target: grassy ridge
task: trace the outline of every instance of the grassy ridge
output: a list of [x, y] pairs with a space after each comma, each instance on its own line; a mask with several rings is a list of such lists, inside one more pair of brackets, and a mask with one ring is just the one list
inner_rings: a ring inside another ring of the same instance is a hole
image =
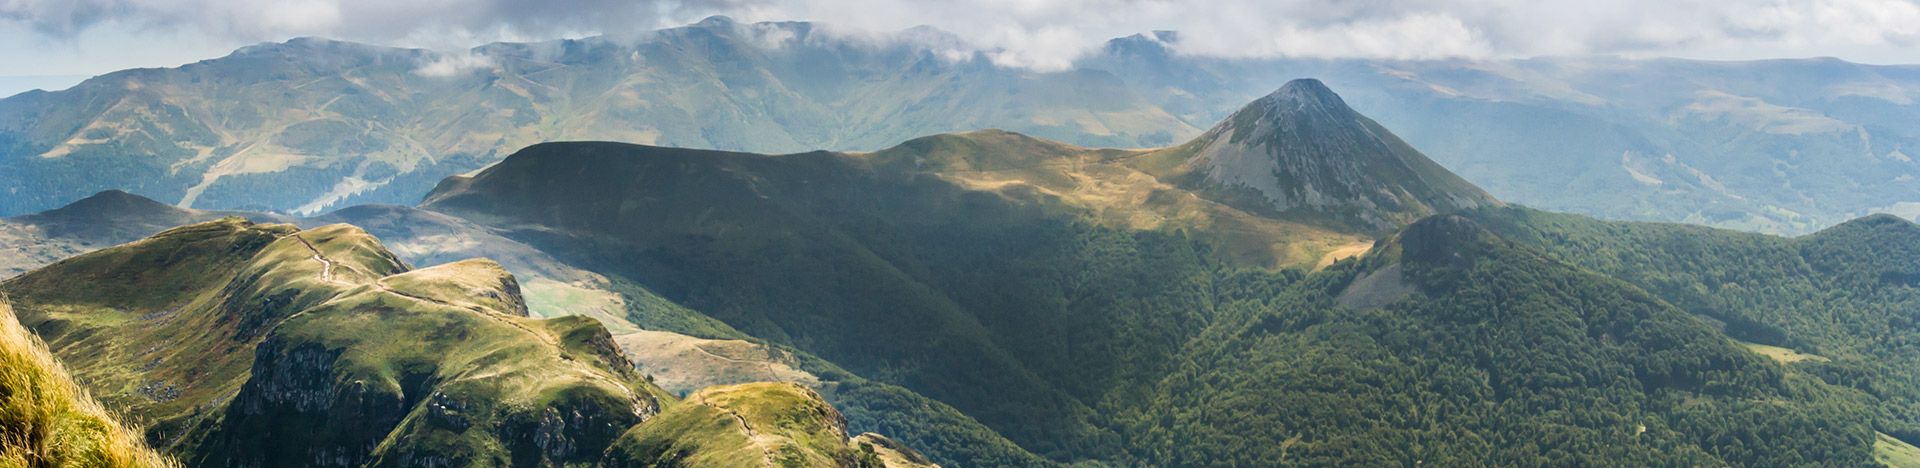
[[64, 369], [38, 339], [20, 325], [8, 304], [0, 299], [0, 467], [164, 467], [177, 466], [173, 461], [148, 448], [136, 431], [123, 426], [84, 390], [73, 382]]
[[[695, 403], [680, 403], [653, 384], [624, 357], [606, 328], [584, 316], [531, 319], [517, 280], [496, 262], [475, 259], [413, 270], [364, 231], [344, 224], [303, 230], [227, 219], [173, 229], [142, 241], [83, 255], [0, 284], [30, 305], [23, 317], [75, 362], [139, 414], [149, 415], [169, 429], [150, 432], [195, 466], [574, 466], [599, 464], [621, 434], [674, 422], [656, 415], [666, 408], [730, 407], [767, 433], [776, 432], [800, 444], [779, 450], [777, 460], [808, 466], [881, 466], [880, 460], [920, 460], [917, 454], [877, 437], [853, 450], [840, 414], [812, 391], [797, 387], [774, 392], [703, 392]], [[672, 445], [724, 446], [728, 439], [705, 440], [707, 434], [667, 430]], [[79, 288], [75, 278], [97, 282], [99, 287]]]
[[875, 434], [863, 434], [857, 439], [848, 437], [845, 419], [816, 393], [800, 385], [788, 383], [752, 383], [703, 389], [665, 411], [658, 417], [625, 433], [609, 451], [608, 463], [619, 466], [729, 467], [748, 466], [860, 467], [904, 467], [929, 465], [920, 455]]
[[613, 436], [657, 410], [666, 395], [645, 382], [616, 351], [606, 330], [587, 318], [529, 319], [515, 279], [489, 261], [464, 261], [413, 271], [364, 231], [342, 224], [306, 230], [227, 219], [173, 229], [144, 240], [76, 257], [0, 284], [20, 301], [22, 318], [93, 388], [154, 423], [148, 437], [165, 442], [194, 465], [297, 465], [324, 458], [342, 462], [504, 464], [593, 462]]

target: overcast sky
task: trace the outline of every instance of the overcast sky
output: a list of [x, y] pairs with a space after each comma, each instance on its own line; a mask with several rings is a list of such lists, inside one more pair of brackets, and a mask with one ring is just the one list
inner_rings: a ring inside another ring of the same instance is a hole
[[690, 23], [708, 15], [723, 14], [745, 21], [813, 20], [847, 30], [888, 31], [926, 24], [962, 35], [1006, 65], [1056, 69], [1108, 39], [1151, 30], [1181, 30], [1183, 53], [1247, 57], [1288, 56], [1399, 58], [1486, 58], [1594, 54], [1732, 59], [1829, 56], [1870, 63], [1920, 63], [1920, 0], [1078, 0], [287, 0], [0, 0], [0, 88], [34, 75], [91, 75], [132, 67], [170, 66], [222, 55], [239, 46], [300, 36], [316, 36], [381, 44], [454, 50], [496, 40], [531, 40], [643, 31]]

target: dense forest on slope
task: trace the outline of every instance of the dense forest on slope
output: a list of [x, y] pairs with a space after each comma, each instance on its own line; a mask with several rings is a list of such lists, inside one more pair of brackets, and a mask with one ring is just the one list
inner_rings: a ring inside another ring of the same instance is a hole
[[1788, 349], [1802, 357], [1788, 366], [1832, 384], [1867, 394], [1874, 403], [1873, 427], [1909, 443], [1920, 441], [1920, 298], [1920, 225], [1885, 214], [1858, 219], [1806, 236], [1787, 238], [1673, 224], [1613, 222], [1519, 208], [1504, 208], [1472, 213], [1505, 236], [1539, 247], [1557, 257], [1640, 286], [1683, 309], [1718, 321], [1730, 336], [1750, 343]]
[[1277, 460], [1300, 465], [1692, 465], [1781, 466], [1804, 464], [1847, 466], [1867, 463], [1874, 434], [1865, 422], [1866, 408], [1832, 396], [1838, 391], [1784, 372], [1774, 364], [1739, 347], [1705, 323], [1632, 286], [1552, 260], [1534, 250], [1505, 241], [1460, 217], [1436, 217], [1417, 223], [1358, 262], [1345, 262], [1284, 287], [1222, 288], [1219, 317], [1187, 347], [1182, 367], [1157, 383], [1154, 396], [1116, 414], [1138, 438], [1128, 440], [1134, 455], [1150, 464], [1218, 466], [1261, 464]]

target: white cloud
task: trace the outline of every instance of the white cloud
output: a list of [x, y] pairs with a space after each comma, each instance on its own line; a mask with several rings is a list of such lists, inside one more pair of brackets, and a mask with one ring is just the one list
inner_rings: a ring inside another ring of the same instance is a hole
[[480, 70], [493, 68], [495, 64], [492, 58], [483, 55], [467, 53], [442, 53], [432, 55], [431, 60], [425, 60], [413, 70], [414, 74], [426, 77], [452, 77]]
[[[1180, 30], [1179, 49], [1185, 53], [1234, 57], [1477, 58], [1600, 53], [1637, 55], [1688, 54], [1696, 50], [1735, 55], [1870, 51], [1880, 58], [1920, 63], [1920, 0], [1251, 0], [1178, 1], [1174, 0], [359, 0], [0, 0], [0, 28], [26, 26], [46, 37], [71, 37], [96, 26], [181, 31], [248, 42], [304, 35], [450, 50], [494, 40], [532, 40], [603, 33], [630, 34], [691, 22], [709, 14], [727, 14], [746, 21], [809, 20], [831, 22], [833, 33], [848, 36], [928, 25], [957, 34], [996, 64], [1043, 69], [1061, 68], [1111, 38], [1153, 30]], [[760, 37], [773, 47], [791, 39], [772, 29]], [[972, 52], [946, 46], [942, 55], [972, 57]]]

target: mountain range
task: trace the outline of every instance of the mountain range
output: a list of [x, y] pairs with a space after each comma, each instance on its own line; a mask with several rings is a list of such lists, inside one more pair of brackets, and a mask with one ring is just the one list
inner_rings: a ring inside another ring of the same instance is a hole
[[1854, 64], [1830, 59], [1730, 62], [1580, 58], [1415, 61], [1212, 58], [1181, 53], [1178, 33], [1158, 32], [1116, 39], [1063, 71], [1002, 68], [955, 36], [925, 27], [881, 35], [852, 34], [805, 22], [743, 23], [717, 17], [692, 25], [631, 36], [485, 45], [456, 54], [306, 38], [251, 46], [224, 57], [178, 67], [112, 72], [63, 91], [22, 93], [0, 103], [0, 216], [47, 210], [99, 190], [122, 189], [184, 208], [268, 211], [304, 216], [365, 203], [414, 204], [443, 176], [482, 168], [525, 146], [544, 141], [593, 140], [770, 153], [816, 150], [872, 151], [927, 134], [997, 128], [1088, 147], [1163, 147], [1190, 140], [1288, 78], [1314, 76], [1345, 89], [1345, 100], [1495, 197], [1532, 206], [1617, 219], [1685, 222], [1780, 234], [1800, 234], [1876, 211], [1915, 217], [1920, 166], [1911, 156], [1920, 139], [1908, 123], [1920, 119], [1920, 68]]
[[[569, 464], [735, 466], [755, 460], [808, 466], [1301, 465], [1854, 465], [1909, 463], [1920, 439], [1914, 315], [1920, 294], [1920, 225], [1889, 215], [1862, 217], [1799, 238], [1544, 212], [1499, 199], [1454, 174], [1316, 80], [1293, 80], [1186, 139], [1154, 149], [1096, 149], [996, 129], [926, 136], [878, 150], [764, 154], [607, 142], [530, 144], [477, 171], [440, 180], [418, 205], [358, 205], [311, 218], [191, 211], [110, 191], [56, 210], [0, 222], [36, 236], [29, 246], [90, 251], [0, 282], [25, 323], [102, 403], [146, 427], [147, 442], [191, 465]], [[175, 221], [192, 224], [138, 240], [138, 231]]]

